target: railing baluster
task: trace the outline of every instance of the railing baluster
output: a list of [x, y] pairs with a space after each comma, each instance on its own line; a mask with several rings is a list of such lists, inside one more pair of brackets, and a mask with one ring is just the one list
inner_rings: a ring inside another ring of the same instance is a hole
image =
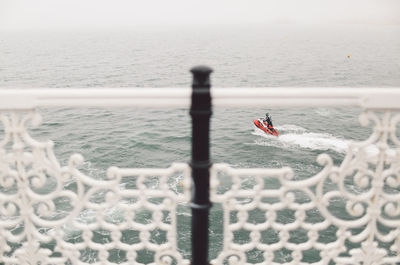
[[210, 76], [212, 69], [205, 66], [198, 66], [191, 69], [193, 75], [192, 94], [192, 103], [190, 111], [192, 118], [192, 159], [191, 161], [193, 185], [191, 208], [192, 210], [192, 265], [205, 265], [209, 264], [208, 259], [208, 236], [209, 210], [211, 206], [209, 195], [209, 169], [211, 165], [210, 158], [209, 136], [210, 118], [212, 112], [211, 107], [210, 84]]

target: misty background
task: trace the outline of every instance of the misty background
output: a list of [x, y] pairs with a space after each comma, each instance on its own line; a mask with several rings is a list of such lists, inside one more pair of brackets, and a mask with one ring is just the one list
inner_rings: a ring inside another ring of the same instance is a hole
[[400, 24], [400, 1], [396, 0], [255, 0], [248, 1], [244, 0], [221, 0], [217, 1], [207, 0], [201, 1], [171, 0], [167, 1], [157, 0], [140, 1], [132, 0], [117, 0], [113, 1], [105, 0], [34, 0], [0, 0], [0, 30], [56, 29], [73, 29], [138, 28], [142, 29], [148, 27], [163, 28], [173, 26], [185, 27], [193, 25], [211, 26], [216, 25], [274, 24], [313, 24], [317, 25], [337, 23], [354, 24]]
[[131, 0], [34, 0], [0, 0], [0, 87], [85, 87], [188, 86], [190, 82], [188, 71], [193, 65], [208, 64], [217, 71], [213, 75], [213, 84], [219, 86], [400, 86], [400, 1], [396, 0], [223, 0], [216, 1], [158, 0], [141, 1]]

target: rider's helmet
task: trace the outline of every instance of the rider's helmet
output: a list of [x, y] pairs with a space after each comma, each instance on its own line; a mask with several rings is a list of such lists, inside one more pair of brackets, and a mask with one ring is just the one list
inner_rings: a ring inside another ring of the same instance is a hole
[[270, 117], [268, 112], [267, 114], [266, 112], [266, 117]]

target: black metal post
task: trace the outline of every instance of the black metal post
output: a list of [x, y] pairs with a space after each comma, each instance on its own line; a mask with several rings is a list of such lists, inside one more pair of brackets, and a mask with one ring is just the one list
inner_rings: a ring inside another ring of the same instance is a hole
[[211, 107], [210, 84], [210, 76], [212, 69], [206, 66], [198, 66], [191, 69], [193, 75], [192, 94], [192, 103], [190, 113], [192, 120], [192, 158], [191, 162], [193, 185], [191, 206], [192, 212], [192, 265], [208, 265], [208, 237], [209, 211], [211, 204], [209, 197], [209, 169], [211, 165], [210, 158], [210, 143], [209, 139], [210, 117], [212, 113]]

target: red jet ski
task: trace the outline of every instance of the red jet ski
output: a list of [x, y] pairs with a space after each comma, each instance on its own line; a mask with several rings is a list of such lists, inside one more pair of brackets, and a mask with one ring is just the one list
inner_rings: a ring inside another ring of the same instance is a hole
[[268, 127], [267, 123], [263, 122], [263, 119], [255, 119], [254, 122], [255, 126], [262, 130], [263, 131], [267, 134], [277, 136], [279, 136], [279, 134], [277, 130], [276, 130], [271, 126]]

